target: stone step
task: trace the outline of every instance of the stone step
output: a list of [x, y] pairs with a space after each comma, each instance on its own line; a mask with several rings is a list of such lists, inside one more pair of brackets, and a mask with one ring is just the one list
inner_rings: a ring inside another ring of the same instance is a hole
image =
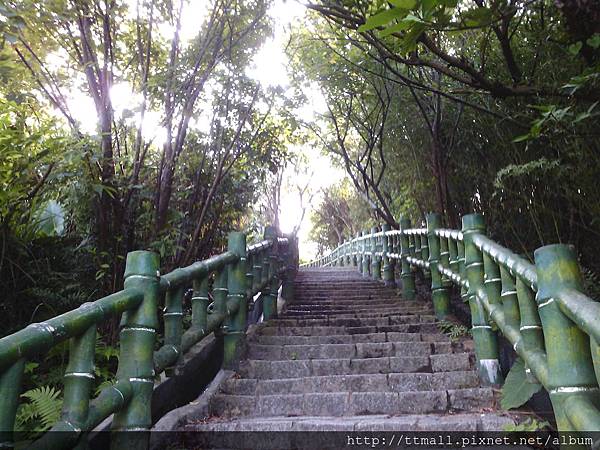
[[360, 290], [353, 289], [345, 291], [336, 289], [331, 290], [325, 290], [310, 292], [305, 291], [299, 292], [296, 290], [296, 294], [295, 298], [299, 301], [304, 301], [308, 299], [337, 299], [341, 300], [345, 299], [352, 300], [356, 300], [361, 298], [366, 299], [384, 299], [402, 301], [402, 297], [395, 292], [385, 291], [378, 291], [370, 289]]
[[321, 319], [274, 319], [268, 322], [274, 326], [286, 326], [293, 327], [304, 326], [308, 327], [329, 326], [361, 327], [366, 326], [376, 326], [378, 327], [391, 325], [410, 324], [415, 324], [435, 321], [435, 315], [394, 315], [386, 317], [358, 318], [336, 318], [336, 317]]
[[296, 298], [301, 299], [314, 297], [319, 298], [337, 297], [338, 298], [356, 298], [360, 297], [373, 298], [381, 297], [386, 298], [401, 298], [395, 290], [385, 289], [373, 289], [372, 287], [340, 289], [334, 286], [333, 288], [329, 289], [324, 288], [311, 290], [300, 287], [296, 287]]
[[322, 359], [286, 360], [270, 360], [248, 359], [241, 362], [239, 372], [243, 378], [274, 379], [334, 375], [425, 372], [444, 372], [465, 371], [473, 369], [469, 353], [447, 353], [447, 354], [398, 357]]
[[423, 307], [408, 308], [396, 307], [374, 308], [359, 308], [353, 309], [349, 308], [343, 309], [318, 309], [299, 307], [289, 307], [282, 315], [288, 318], [305, 317], [309, 316], [313, 319], [315, 315], [334, 316], [348, 316], [363, 317], [387, 315], [400, 315], [404, 314], [408, 315], [415, 314], [431, 315], [433, 308]]
[[403, 305], [404, 300], [399, 297], [391, 296], [370, 296], [362, 295], [354, 297], [355, 296], [347, 296], [339, 297], [332, 295], [326, 296], [300, 298], [295, 297], [293, 305], [315, 304], [327, 306], [335, 305], [336, 306], [360, 307], [379, 306], [398, 306], [400, 305], [408, 307], [418, 304], [423, 305], [429, 304], [425, 302], [411, 302], [411, 304]]
[[265, 380], [259, 379], [231, 378], [221, 386], [222, 393], [232, 395], [265, 395], [296, 394], [328, 392], [397, 392], [459, 389], [479, 387], [479, 379], [475, 371], [456, 371], [454, 372], [420, 373], [404, 373], [318, 376], [300, 378], [278, 379]]
[[336, 285], [333, 285], [329, 288], [321, 286], [317, 289], [307, 289], [300, 286], [295, 286], [296, 298], [317, 297], [327, 297], [331, 296], [344, 297], [358, 297], [362, 296], [373, 297], [382, 296], [392, 298], [399, 298], [401, 297], [395, 289], [383, 288], [379, 289], [372, 286], [340, 288]]
[[387, 333], [355, 334], [350, 335], [346, 334], [325, 336], [298, 336], [276, 335], [261, 335], [257, 334], [250, 337], [248, 341], [264, 345], [308, 345], [331, 344], [351, 344], [351, 343], [382, 342], [450, 342], [450, 338], [442, 333], [420, 334], [422, 333], [405, 333], [389, 332]]
[[422, 310], [410, 311], [401, 311], [381, 312], [377, 311], [368, 313], [353, 313], [349, 312], [339, 313], [332, 313], [334, 314], [320, 312], [310, 313], [302, 313], [286, 312], [278, 316], [279, 319], [290, 319], [295, 320], [299, 319], [304, 320], [310, 319], [311, 320], [346, 319], [366, 319], [381, 318], [401, 316], [433, 316], [432, 311], [421, 309]]
[[357, 358], [362, 359], [395, 356], [420, 356], [434, 354], [452, 353], [452, 344], [448, 342], [384, 342], [380, 343], [325, 344], [317, 345], [271, 345], [249, 344], [247, 357], [251, 359], [274, 360], [317, 359], [340, 359], [344, 358], [352, 359]]
[[292, 303], [288, 305], [288, 311], [300, 311], [315, 312], [319, 311], [334, 312], [343, 312], [347, 311], [356, 312], [361, 312], [394, 310], [398, 310], [402, 311], [407, 310], [415, 310], [427, 308], [433, 308], [432, 304], [416, 303], [409, 305], [405, 305], [395, 302], [387, 305], [377, 305], [377, 307], [371, 303], [364, 305], [347, 305], [333, 304], [308, 303], [306, 304]]
[[347, 334], [349, 335], [358, 334], [368, 334], [386, 332], [415, 333], [439, 333], [439, 329], [436, 322], [392, 325], [376, 326], [286, 326], [279, 327], [273, 326], [270, 321], [261, 327], [259, 333], [263, 335], [279, 335], [302, 336], [323, 336]]
[[240, 416], [254, 416], [267, 417], [287, 415], [292, 416], [344, 416], [378, 414], [417, 414], [438, 413], [450, 411], [470, 411], [493, 407], [494, 403], [492, 388], [470, 388], [468, 389], [395, 392], [348, 392], [314, 393], [253, 396], [255, 395], [240, 395], [218, 394], [211, 399], [209, 409], [211, 414], [223, 417]]
[[348, 290], [353, 288], [377, 290], [382, 291], [395, 291], [395, 288], [387, 286], [381, 281], [376, 280], [354, 279], [348, 280], [331, 280], [331, 284], [327, 283], [327, 280], [323, 280], [316, 282], [302, 281], [300, 282], [296, 281], [294, 285], [301, 288], [304, 290], [308, 291], [331, 290], [337, 287], [343, 290]]
[[[426, 431], [459, 431], [465, 432], [486, 431], [503, 431], [504, 426], [516, 424], [514, 417], [500, 413], [459, 413], [451, 415], [431, 414], [416, 414], [396, 416], [384, 415], [360, 415], [349, 417], [315, 416], [292, 417], [282, 416], [266, 418], [238, 418], [228, 421], [216, 420], [200, 423], [191, 423], [186, 426], [185, 431], [197, 431], [226, 432], [230, 431], [245, 432], [268, 431], [272, 432], [283, 431], [345, 431], [384, 432], [409, 431], [413, 432]], [[264, 437], [259, 435], [256, 444], [244, 440], [243, 447], [239, 447], [242, 443], [236, 433], [219, 434], [222, 439], [231, 438], [229, 442], [223, 442], [221, 448], [268, 448], [272, 449], [293, 448], [301, 448], [305, 445], [311, 445], [303, 435], [296, 435], [299, 440], [292, 442], [283, 442], [295, 435], [273, 433], [269, 434], [269, 442], [265, 442]], [[347, 436], [343, 436], [340, 447], [348, 447], [348, 441]], [[207, 435], [191, 433], [190, 438], [202, 437]], [[209, 444], [208, 448], [216, 448]], [[262, 447], [270, 444], [274, 446]]]

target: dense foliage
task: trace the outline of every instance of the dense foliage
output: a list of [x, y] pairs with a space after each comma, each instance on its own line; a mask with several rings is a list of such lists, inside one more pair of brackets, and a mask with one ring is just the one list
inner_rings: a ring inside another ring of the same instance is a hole
[[[311, 205], [312, 237], [321, 253], [383, 221], [396, 228], [401, 215], [409, 216], [418, 227], [427, 211], [443, 212], [449, 226], [460, 227], [461, 214], [483, 212], [493, 239], [528, 256], [543, 243], [570, 242], [579, 249], [590, 289], [598, 286], [600, 221], [600, 139], [600, 6], [596, 0], [310, 0], [305, 18], [296, 22], [287, 46], [293, 89], [267, 88], [248, 75], [248, 67], [272, 30], [268, 0], [115, 0], [0, 0], [0, 278], [2, 335], [73, 308], [121, 288], [126, 252], [142, 248], [158, 251], [165, 271], [221, 250], [225, 233], [235, 228], [255, 232], [263, 223], [280, 223], [282, 190], [294, 191], [299, 196], [302, 219]], [[46, 429], [59, 411], [66, 348], [60, 347], [27, 367], [25, 402], [19, 413], [19, 428]], [[311, 162], [301, 154], [291, 154], [291, 144], [317, 146], [348, 174], [345, 180], [317, 192], [311, 188]], [[116, 366], [116, 319], [100, 331], [97, 385], [107, 381]], [[309, 119], [293, 112], [315, 85], [322, 92], [325, 114]]]
[[[266, 1], [212, 1], [199, 6], [183, 0], [172, 2], [34, 1], [18, 0], [1, 3], [3, 42], [0, 61], [2, 111], [0, 115], [0, 161], [2, 248], [0, 267], [2, 290], [8, 294], [1, 305], [13, 320], [3, 322], [4, 333], [120, 288], [126, 252], [143, 248], [159, 251], [165, 269], [204, 257], [222, 246], [226, 231], [251, 225], [247, 217], [262, 182], [285, 157], [282, 122], [276, 118], [283, 107], [276, 94], [245, 75], [247, 66], [271, 30]], [[192, 35], [183, 27], [186, 13], [201, 17]], [[81, 114], [84, 100], [92, 109]]]
[[[598, 90], [600, 81], [600, 9], [597, 2], [509, 1], [404, 0], [384, 1], [354, 0], [347, 1], [323, 0], [310, 2], [311, 16], [295, 29], [295, 43], [289, 50], [300, 83], [317, 82], [329, 107], [321, 120], [310, 125], [321, 138], [323, 149], [346, 170], [357, 191], [366, 199], [376, 220], [395, 226], [400, 215], [408, 215], [419, 226], [425, 211], [443, 212], [451, 227], [460, 227], [460, 215], [475, 211], [484, 212], [491, 235], [505, 245], [527, 255], [541, 245], [559, 242], [574, 243], [581, 253], [583, 264], [596, 272], [600, 267], [597, 242], [600, 231], [597, 175], [600, 171]], [[366, 228], [359, 221], [353, 227]]]

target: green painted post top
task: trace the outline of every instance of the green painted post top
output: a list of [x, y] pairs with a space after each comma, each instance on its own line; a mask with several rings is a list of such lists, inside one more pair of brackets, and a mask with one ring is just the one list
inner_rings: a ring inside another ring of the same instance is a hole
[[124, 313], [121, 318], [121, 325], [132, 324], [158, 329], [159, 324], [155, 308], [158, 301], [158, 291], [153, 289], [147, 290], [148, 287], [154, 284], [158, 286], [160, 278], [160, 258], [158, 254], [150, 251], [135, 251], [127, 253], [126, 264], [124, 279], [124, 288], [138, 288], [144, 291], [144, 302], [135, 310], [129, 310]]
[[391, 229], [390, 225], [386, 223], [381, 226], [381, 230], [384, 232], [390, 231]]
[[538, 282], [538, 291], [537, 296], [538, 300], [548, 299], [554, 296], [561, 290], [568, 288], [579, 290], [582, 288], [582, 279], [578, 264], [575, 250], [573, 246], [564, 244], [546, 245], [534, 251], [534, 257]]
[[371, 234], [377, 233], [379, 231], [377, 226], [373, 226], [371, 229]]
[[472, 213], [474, 214], [469, 214], [462, 217], [462, 231], [469, 232], [485, 232], [486, 226], [485, 228], [485, 223], [483, 215], [478, 213]]
[[265, 239], [273, 239], [277, 238], [278, 234], [278, 229], [274, 226], [270, 225], [265, 227], [263, 235]]
[[155, 278], [158, 278], [161, 274], [156, 270], [160, 263], [159, 255], [156, 253], [148, 251], [132, 251], [127, 254], [124, 278], [126, 279], [131, 276], [143, 276]]
[[247, 256], [246, 247], [246, 237], [245, 233], [241, 232], [230, 232], [228, 236], [228, 251], [232, 252], [241, 258], [245, 258]]
[[401, 231], [402, 230], [409, 229], [411, 225], [410, 219], [404, 216], [403, 215], [400, 219], [399, 223]]
[[440, 214], [436, 213], [428, 213], [426, 216], [426, 221], [427, 229], [428, 233], [430, 233], [437, 229], [442, 228], [443, 224], [442, 217]]

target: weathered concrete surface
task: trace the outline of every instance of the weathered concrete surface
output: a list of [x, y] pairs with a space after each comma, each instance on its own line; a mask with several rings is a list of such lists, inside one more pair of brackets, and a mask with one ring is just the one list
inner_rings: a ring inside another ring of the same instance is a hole
[[205, 418], [209, 413], [209, 405], [211, 400], [218, 392], [222, 383], [230, 379], [235, 373], [231, 371], [222, 370], [217, 373], [213, 380], [199, 397], [186, 405], [173, 410], [164, 416], [153, 426], [150, 443], [149, 450], [157, 450], [165, 448], [168, 443], [169, 434], [160, 432], [174, 431], [182, 428], [188, 422]]
[[248, 336], [245, 356], [236, 375], [223, 378], [202, 406], [191, 406], [191, 414], [179, 416], [176, 423], [179, 429], [201, 431], [306, 431], [311, 430], [372, 431], [431, 430], [466, 431], [501, 430], [504, 425], [514, 423], [514, 416], [497, 411], [493, 389], [481, 387], [473, 366], [472, 342], [453, 343], [438, 329], [429, 298], [405, 301], [393, 289], [363, 277], [352, 269], [312, 270], [298, 272], [295, 289], [297, 296], [276, 319], [252, 327]]

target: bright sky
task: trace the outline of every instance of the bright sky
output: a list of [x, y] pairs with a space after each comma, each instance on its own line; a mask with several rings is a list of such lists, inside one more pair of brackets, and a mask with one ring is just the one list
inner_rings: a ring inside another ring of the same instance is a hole
[[[303, 17], [306, 11], [305, 7], [295, 0], [275, 0], [269, 12], [273, 20], [273, 36], [268, 39], [253, 60], [253, 64], [247, 74], [265, 86], [280, 86], [287, 90], [291, 88], [288, 73], [288, 62], [284, 50], [289, 40], [291, 24]], [[303, 186], [310, 182], [310, 189], [315, 193], [311, 205], [318, 205], [320, 198], [319, 191], [343, 178], [343, 171], [332, 166], [330, 160], [316, 149], [305, 146], [291, 150], [303, 153], [308, 163], [305, 173], [295, 173], [292, 168], [288, 168], [285, 173], [282, 193], [280, 218], [282, 231], [290, 232], [299, 224], [301, 215], [301, 205], [296, 186]], [[97, 122], [95, 109], [92, 99], [74, 89], [66, 98], [73, 116], [79, 120], [83, 131], [92, 134], [96, 132]], [[141, 95], [133, 93], [128, 83], [120, 83], [113, 86], [110, 94], [117, 118], [127, 115], [132, 122], [139, 122], [140, 114], [128, 111], [141, 103]], [[187, 4], [182, 18], [181, 37], [183, 42], [191, 40], [198, 32], [198, 23], [205, 16], [208, 2], [193, 0]], [[326, 108], [323, 98], [317, 86], [311, 86], [304, 92], [309, 101], [297, 113], [302, 120], [312, 120], [316, 114], [325, 112]], [[311, 259], [316, 254], [316, 244], [309, 241], [311, 206], [309, 204], [298, 234], [301, 258]], [[147, 139], [154, 139], [155, 144], [160, 145], [165, 137], [165, 130], [160, 126], [161, 112], [147, 111], [144, 121], [144, 133]], [[49, 66], [62, 64], [66, 55], [57, 52], [49, 57]], [[172, 28], [168, 25], [160, 25], [159, 32], [169, 38], [172, 34]], [[135, 18], [137, 0], [128, 0], [130, 13]], [[202, 129], [202, 116], [190, 124]]]
[[[310, 229], [310, 218], [312, 207], [318, 205], [321, 197], [320, 190], [340, 180], [344, 177], [343, 171], [332, 166], [329, 158], [320, 154], [319, 150], [306, 146], [292, 149], [302, 153], [308, 162], [306, 173], [296, 173], [292, 167], [287, 168], [284, 178], [281, 199], [280, 225], [283, 232], [291, 232], [298, 224], [302, 215], [302, 205], [297, 190], [297, 186], [303, 187], [310, 182], [310, 189], [315, 193], [311, 203], [308, 207], [298, 233], [301, 258], [310, 259], [316, 255], [316, 243], [309, 240], [308, 236]], [[274, 24], [273, 37], [267, 40], [253, 61], [254, 67], [249, 70], [248, 74], [259, 81], [264, 85], [279, 85], [285, 88], [290, 88], [290, 81], [288, 75], [288, 61], [284, 51], [290, 37], [290, 25], [304, 16], [306, 8], [295, 0], [275, 0], [269, 13], [273, 19]], [[326, 105], [319, 89], [315, 86], [311, 86], [305, 93], [310, 102], [296, 112], [303, 120], [312, 120], [315, 115], [326, 111]], [[311, 196], [307, 193], [304, 200], [306, 205], [306, 198]]]

